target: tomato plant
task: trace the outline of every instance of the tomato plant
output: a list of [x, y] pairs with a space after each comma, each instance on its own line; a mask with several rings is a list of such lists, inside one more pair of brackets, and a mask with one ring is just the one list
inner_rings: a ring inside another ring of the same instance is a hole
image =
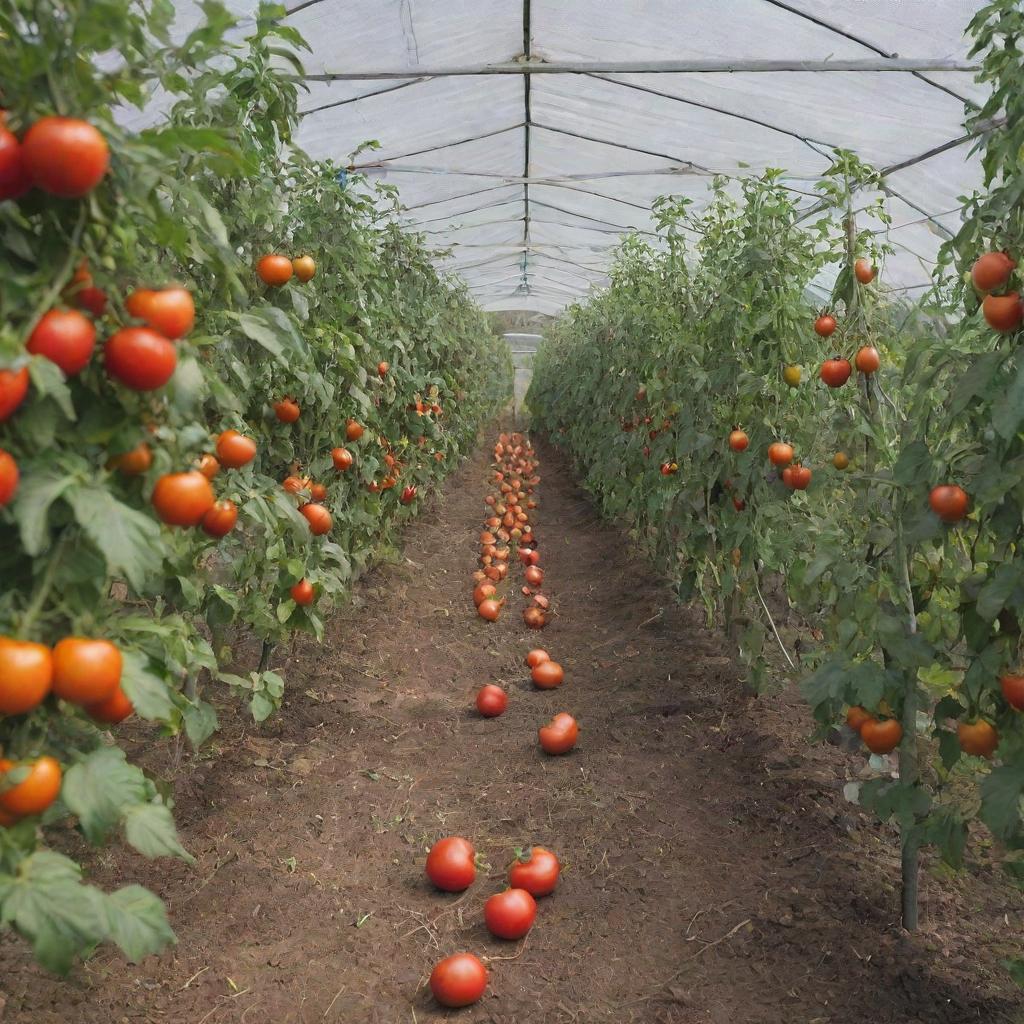
[[[325, 618], [417, 505], [399, 500], [404, 488], [423, 496], [454, 467], [511, 388], [509, 353], [463, 287], [439, 276], [425, 239], [399, 230], [396, 192], [351, 176], [342, 188], [335, 165], [310, 159], [295, 143], [303, 41], [268, 3], [242, 23], [213, 1], [183, 44], [171, 33], [174, 6], [119, 0], [13, 0], [0, 11], [6, 124], [0, 134], [0, 234], [6, 268], [0, 286], [0, 488], [0, 746], [11, 765], [0, 782], [0, 914], [50, 969], [65, 971], [100, 942], [116, 942], [132, 960], [157, 951], [174, 939], [160, 902], [136, 885], [108, 894], [89, 886], [50, 829], [73, 815], [87, 841], [102, 845], [117, 834], [143, 856], [188, 856], [175, 832], [169, 797], [128, 761], [116, 741], [117, 725], [133, 713], [158, 738], [181, 734], [198, 748], [217, 728], [216, 704], [242, 698], [258, 723], [280, 708], [286, 681], [271, 667], [277, 645], [297, 629], [322, 639]], [[245, 676], [224, 671], [234, 637], [262, 640], [261, 663]], [[384, 464], [375, 437], [387, 437], [403, 486], [369, 491]], [[43, 818], [21, 821], [20, 786], [27, 784]], [[136, 131], [115, 110], [145, 110], [146, 128]], [[295, 497], [279, 486], [290, 475], [301, 482]], [[280, 422], [273, 405], [291, 402]], [[122, 55], [113, 71], [101, 57]]]
[[[1024, 606], [1022, 447], [1021, 357], [1024, 220], [1019, 157], [1024, 140], [1024, 57], [1006, 41], [1024, 37], [1024, 14], [1013, 0], [993, 0], [977, 11], [970, 28], [988, 99], [965, 115], [985, 172], [984, 189], [966, 199], [962, 227], [941, 249], [933, 291], [916, 307], [887, 291], [885, 203], [863, 197], [884, 184], [876, 172], [842, 150], [818, 184], [817, 219], [805, 218], [777, 172], [712, 186], [710, 202], [697, 214], [686, 199], [660, 199], [661, 246], [627, 237], [617, 254], [607, 290], [565, 311], [538, 352], [528, 403], [536, 423], [572, 454], [603, 513], [624, 521], [658, 566], [667, 566], [679, 597], [702, 601], [709, 621], [723, 621], [756, 688], [789, 674], [797, 678], [821, 729], [859, 734], [869, 764], [851, 768], [850, 795], [901, 828], [902, 922], [916, 927], [918, 849], [931, 844], [955, 869], [963, 866], [974, 819], [988, 826], [1011, 878], [1024, 878], [1024, 725], [1020, 717]], [[782, 587], [789, 602], [819, 628], [795, 656], [763, 597], [766, 580]], [[827, 298], [814, 294], [819, 273], [831, 263], [835, 284]], [[634, 429], [644, 417], [671, 420], [654, 438]], [[739, 422], [750, 444], [741, 452], [722, 444]], [[824, 385], [801, 383], [798, 366], [819, 365]], [[676, 462], [680, 473], [663, 480], [656, 468]]]

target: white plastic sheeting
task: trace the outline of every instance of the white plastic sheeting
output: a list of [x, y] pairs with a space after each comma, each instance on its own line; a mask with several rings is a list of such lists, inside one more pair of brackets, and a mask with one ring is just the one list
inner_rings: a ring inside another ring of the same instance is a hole
[[[888, 173], [885, 198], [894, 221], [888, 237], [895, 248], [879, 280], [911, 295], [926, 285], [943, 234], [957, 229], [962, 196], [980, 184], [980, 167], [963, 138], [964, 103], [984, 100], [967, 62], [966, 25], [982, 0], [415, 0], [291, 0], [286, 18], [313, 47], [304, 59], [310, 77], [299, 141], [312, 155], [344, 163], [368, 139], [381, 144], [352, 158], [359, 171], [399, 187], [408, 224], [424, 231], [432, 244], [450, 249], [442, 264], [462, 275], [484, 308], [553, 312], [603, 282], [610, 254], [626, 230], [653, 232], [650, 204], [659, 194], [687, 195], [701, 208], [711, 174], [740, 175], [784, 167], [787, 185], [804, 193], [828, 165], [830, 148], [847, 147]], [[523, 60], [589, 67], [586, 73], [482, 73]], [[739, 64], [733, 72], [643, 72], [655, 62]], [[799, 70], [801, 63], [852, 60], [859, 70]], [[749, 62], [779, 61], [787, 70], [753, 70]], [[233, 0], [232, 8], [243, 13], [256, 4]], [[896, 59], [916, 70], [887, 70]]]

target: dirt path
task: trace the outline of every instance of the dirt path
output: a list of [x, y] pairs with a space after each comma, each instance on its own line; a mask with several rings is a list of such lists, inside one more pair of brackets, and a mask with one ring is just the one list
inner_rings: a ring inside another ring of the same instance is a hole
[[[181, 943], [173, 951], [132, 968], [105, 950], [63, 983], [35, 969], [22, 944], [7, 942], [0, 951], [3, 1024], [306, 1024], [444, 1020], [424, 987], [431, 965], [443, 955], [466, 948], [494, 958], [491, 987], [481, 1004], [451, 1016], [468, 1024], [550, 1024], [650, 1022], [681, 1024], [1008, 1022], [1022, 1007], [995, 962], [1014, 947], [1002, 914], [1019, 915], [1020, 900], [989, 879], [923, 879], [925, 930], [908, 940], [894, 927], [897, 850], [890, 834], [843, 802], [838, 792], [847, 755], [805, 742], [809, 727], [792, 696], [757, 700], [744, 695], [722, 639], [703, 630], [697, 612], [679, 609], [570, 482], [555, 455], [542, 449], [540, 534], [548, 591], [560, 613], [542, 640], [567, 670], [567, 683], [558, 691], [534, 691], [521, 665], [535, 638], [522, 627], [518, 602], [492, 627], [474, 616], [470, 596], [487, 463], [483, 451], [450, 482], [445, 495], [407, 533], [402, 562], [379, 570], [360, 587], [357, 602], [332, 623], [326, 647], [301, 646], [288, 668], [290, 702], [278, 720], [260, 732], [227, 710], [217, 755], [182, 766], [176, 778], [182, 834], [198, 865], [149, 864], [118, 850], [99, 857], [94, 872], [106, 885], [138, 878], [165, 896]], [[559, 892], [541, 903], [537, 924], [524, 945], [492, 941], [481, 922], [481, 902], [500, 887], [514, 846], [550, 845], [565, 863]], [[468, 836], [492, 866], [461, 899], [433, 892], [422, 873], [425, 848], [445, 833]], [[566, 708], [579, 718], [582, 741], [569, 757], [545, 759], [536, 746], [536, 727]], [[505, 683], [512, 697], [503, 718], [484, 721], [469, 711], [474, 690], [489, 679]], [[137, 748], [157, 774], [172, 778], [170, 750], [139, 733]]]

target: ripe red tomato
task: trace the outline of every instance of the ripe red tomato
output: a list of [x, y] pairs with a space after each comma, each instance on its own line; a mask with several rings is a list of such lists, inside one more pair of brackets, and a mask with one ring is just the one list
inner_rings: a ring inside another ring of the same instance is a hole
[[195, 307], [193, 297], [184, 287], [170, 287], [159, 290], [144, 289], [133, 292], [126, 301], [126, 307], [132, 315], [143, 320], [152, 328], [166, 338], [174, 340], [182, 337], [193, 328], [195, 317]]
[[105, 368], [108, 375], [135, 391], [152, 391], [164, 386], [171, 379], [177, 364], [177, 355], [175, 347], [166, 337], [149, 328], [129, 327], [117, 331], [107, 342], [104, 349]]
[[967, 493], [957, 485], [946, 484], [934, 487], [929, 494], [929, 503], [932, 509], [941, 520], [948, 524], [954, 524], [961, 521], [967, 514], [969, 499]]
[[875, 373], [880, 368], [880, 356], [878, 350], [872, 346], [863, 346], [857, 352], [855, 358], [855, 366], [858, 371], [867, 375]]
[[733, 500], [734, 509], [738, 512], [744, 511], [746, 506], [744, 499], [738, 497], [734, 497]]
[[96, 329], [90, 320], [78, 310], [51, 310], [44, 315], [31, 333], [26, 348], [30, 353], [44, 356], [59, 366], [68, 377], [81, 372], [89, 362], [95, 345]]
[[810, 483], [812, 478], [812, 471], [808, 468], [798, 464], [786, 468], [788, 469], [783, 473], [789, 472], [790, 476], [788, 483], [791, 488], [795, 490], [806, 490]]
[[986, 292], [993, 291], [1004, 286], [1007, 282], [1016, 264], [1006, 252], [990, 252], [984, 254], [976, 260], [972, 268], [971, 274], [974, 287], [980, 292]]
[[533, 649], [528, 654], [526, 658], [526, 663], [529, 667], [533, 668], [543, 662], [550, 660], [550, 657], [546, 651], [542, 649]]
[[107, 724], [118, 724], [133, 714], [135, 709], [119, 685], [111, 696], [105, 700], [85, 706], [86, 713], [95, 720]]
[[532, 564], [524, 570], [524, 577], [529, 585], [535, 587], [541, 587], [544, 577], [544, 571], [538, 566]]
[[377, 371], [380, 378], [386, 377], [390, 369], [388, 361], [382, 361], [378, 363]]
[[749, 439], [747, 433], [737, 428], [729, 434], [729, 446], [733, 451], [740, 452], [745, 451], [749, 444]]
[[468, 840], [461, 837], [447, 837], [436, 842], [429, 851], [426, 861], [425, 870], [430, 881], [438, 888], [448, 892], [459, 892], [465, 890], [474, 881], [476, 873], [475, 850]]
[[340, 447], [332, 449], [332, 460], [335, 467], [338, 471], [346, 471], [351, 468], [354, 462], [354, 458], [351, 453], [347, 449]]
[[265, 284], [271, 287], [277, 287], [286, 283], [292, 276], [294, 268], [291, 261], [282, 255], [267, 254], [260, 258], [257, 265], [257, 274]]
[[6, 759], [0, 761], [0, 771], [6, 776], [12, 769], [25, 767], [29, 768], [27, 776], [0, 794], [0, 807], [9, 814], [19, 817], [25, 817], [42, 813], [54, 802], [60, 792], [62, 772], [59, 762], [54, 757], [44, 756], [32, 762], [27, 762], [21, 767]]
[[497, 621], [503, 603], [492, 598], [484, 599], [476, 608], [480, 617], [490, 622]]
[[0, 448], [0, 508], [6, 506], [13, 498], [18, 488], [20, 474], [17, 464], [12, 456]]
[[820, 371], [820, 379], [831, 388], [837, 388], [846, 383], [852, 372], [851, 364], [845, 358], [833, 357], [822, 364]]
[[555, 854], [541, 846], [534, 846], [526, 859], [517, 859], [511, 867], [509, 873], [509, 882], [512, 887], [525, 890], [536, 898], [548, 895], [556, 888], [560, 872], [560, 864]]
[[28, 368], [24, 367], [19, 370], [0, 369], [0, 422], [4, 422], [11, 417], [24, 400], [27, 394], [30, 382]]
[[317, 536], [328, 533], [332, 527], [332, 518], [329, 512], [323, 505], [316, 503], [308, 503], [301, 506], [298, 511], [306, 518], [309, 523], [311, 532]]
[[543, 689], [552, 689], [561, 685], [564, 680], [564, 671], [559, 664], [551, 660], [547, 659], [534, 666], [531, 671], [531, 678], [537, 687]]
[[538, 730], [539, 742], [545, 753], [556, 755], [567, 753], [575, 746], [578, 736], [578, 725], [575, 719], [568, 713], [564, 712], [556, 715], [547, 726], [542, 727]]
[[94, 286], [92, 276], [84, 260], [76, 270], [72, 278], [71, 284], [65, 292], [65, 296], [72, 305], [88, 311], [96, 318], [101, 317], [105, 311], [107, 303], [107, 297], [104, 291]]
[[1021, 304], [1020, 297], [1016, 291], [1003, 296], [986, 295], [982, 304], [982, 312], [986, 321], [994, 330], [1005, 333], [1014, 331], [1019, 327], [1024, 319], [1024, 309]]
[[482, 997], [487, 985], [487, 971], [482, 962], [471, 953], [459, 953], [441, 960], [434, 968], [429, 979], [430, 987], [435, 999], [442, 1005], [451, 1008], [464, 1007], [476, 1002]]
[[233, 501], [225, 499], [217, 502], [205, 513], [201, 521], [201, 527], [206, 534], [213, 538], [220, 539], [232, 531], [237, 523], [238, 517], [238, 509]]
[[184, 472], [164, 475], [158, 480], [152, 495], [152, 502], [159, 517], [163, 522], [171, 526], [192, 527], [197, 526], [216, 501], [208, 478], [196, 469]]
[[[1011, 707], [1018, 711], [1024, 711], [1024, 676], [1007, 674], [1001, 677], [1000, 682], [1001, 688], [1004, 698]], [[0, 679], [3, 679], [3, 671], [0, 667]]]
[[814, 329], [817, 334], [822, 337], [829, 337], [836, 329], [837, 324], [835, 318], [828, 314], [822, 314], [815, 320]]
[[870, 283], [874, 280], [876, 272], [874, 268], [867, 259], [861, 259], [855, 260], [854, 269], [854, 273], [858, 282], [865, 285]]
[[794, 451], [792, 446], [784, 442], [775, 442], [768, 447], [768, 458], [773, 465], [780, 466], [784, 466], [788, 464], [792, 461], [794, 455]]
[[195, 464], [197, 470], [209, 480], [212, 480], [220, 473], [221, 465], [217, 458], [208, 453], [204, 453]]
[[312, 279], [315, 275], [317, 267], [314, 260], [309, 255], [303, 255], [292, 260], [292, 265], [295, 276], [300, 282], [305, 283]]
[[326, 500], [327, 496], [327, 489], [325, 485], [317, 482], [311, 484], [309, 489], [311, 498], [316, 502], [322, 502]]
[[313, 586], [307, 579], [302, 579], [293, 585], [290, 589], [290, 593], [293, 600], [297, 605], [304, 606], [312, 605], [315, 599], [315, 591]]
[[30, 127], [23, 140], [21, 148], [24, 167], [34, 184], [50, 194], [66, 198], [78, 198], [86, 195], [99, 184], [108, 171], [110, 155], [108, 146], [102, 134], [88, 122], [66, 117], [49, 116], [41, 118]]
[[527, 890], [519, 888], [511, 888], [491, 896], [484, 904], [484, 919], [487, 927], [496, 937], [508, 940], [516, 940], [525, 936], [534, 923], [537, 908], [535, 899]]
[[362, 436], [364, 432], [363, 426], [353, 419], [348, 419], [346, 426], [346, 439], [351, 442], [359, 440]]
[[476, 709], [485, 717], [499, 717], [508, 707], [508, 694], [501, 688], [491, 683], [481, 688], [476, 697]]
[[999, 744], [999, 734], [993, 725], [985, 720], [980, 719], [975, 722], [959, 722], [957, 731], [958, 739], [962, 751], [971, 755], [986, 758], [990, 758]]
[[859, 734], [864, 723], [870, 720], [874, 717], [862, 707], [857, 705], [849, 707], [846, 717], [847, 725], [855, 732]]
[[10, 637], [0, 637], [0, 715], [15, 715], [27, 712], [39, 705], [49, 693], [52, 687], [53, 671], [51, 650], [42, 644], [16, 640]]
[[289, 476], [282, 482], [282, 486], [285, 491], [292, 494], [298, 494], [304, 489], [305, 485], [302, 480], [295, 476]]
[[108, 640], [77, 637], [65, 637], [57, 643], [52, 652], [53, 668], [53, 692], [59, 697], [75, 704], [88, 705], [108, 699], [121, 683], [122, 657], [118, 648]]
[[24, 163], [21, 145], [15, 135], [4, 127], [0, 127], [0, 201], [19, 198], [31, 188], [32, 182]]
[[888, 754], [900, 744], [903, 733], [901, 723], [895, 719], [878, 720], [870, 718], [861, 724], [860, 733], [861, 737], [868, 749], [877, 754]]
[[227, 430], [219, 435], [216, 445], [217, 456], [221, 464], [231, 469], [241, 468], [253, 460], [257, 452], [257, 446], [255, 441], [235, 430]]
[[110, 469], [115, 469], [127, 476], [140, 476], [153, 465], [153, 452], [150, 446], [143, 441], [139, 441], [130, 452], [126, 452], [113, 458], [106, 466]]
[[296, 402], [292, 399], [286, 398], [274, 404], [273, 408], [276, 416], [279, 421], [283, 423], [289, 424], [293, 423], [299, 419], [301, 413], [300, 408]]
[[417, 493], [417, 488], [414, 486], [408, 486], [403, 489], [400, 499], [401, 503], [406, 505], [410, 504], [415, 500]]

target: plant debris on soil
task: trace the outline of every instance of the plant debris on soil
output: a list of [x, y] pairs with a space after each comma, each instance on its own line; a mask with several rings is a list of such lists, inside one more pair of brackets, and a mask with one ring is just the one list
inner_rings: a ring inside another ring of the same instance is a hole
[[[554, 618], [541, 635], [524, 628], [517, 587], [497, 624], [478, 619], [471, 598], [491, 437], [405, 534], [402, 559], [375, 570], [358, 585], [353, 602], [331, 621], [323, 647], [304, 641], [274, 659], [289, 681], [284, 709], [260, 728], [237, 705], [225, 704], [211, 750], [192, 755], [139, 724], [128, 729], [130, 756], [173, 787], [182, 839], [198, 863], [149, 862], [117, 846], [97, 854], [60, 835], [106, 888], [139, 880], [165, 899], [180, 943], [134, 967], [105, 947], [64, 981], [41, 971], [24, 942], [8, 938], [0, 946], [2, 1024], [313, 1024], [458, 1020], [471, 1024], [573, 1024], [587, 1022], [686, 1024], [997, 1024], [1021, 1019], [1024, 1002], [998, 961], [1020, 951], [1021, 898], [990, 866], [954, 876], [926, 858], [921, 883], [922, 929], [910, 935], [899, 928], [899, 850], [895, 832], [844, 800], [841, 786], [861, 767], [863, 756], [809, 741], [812, 723], [795, 692], [757, 698], [744, 688], [726, 640], [705, 628], [699, 610], [680, 607], [618, 531], [602, 522], [559, 454], [542, 446], [537, 531]], [[564, 867], [556, 894], [540, 900], [536, 924], [525, 940], [511, 944], [491, 938], [481, 919], [484, 899], [502, 888], [515, 850], [536, 844], [555, 850]], [[442, 1010], [425, 983], [435, 961], [463, 949], [489, 959], [490, 986], [480, 1003], [461, 1011]], [[423, 874], [426, 849], [445, 834], [470, 838], [485, 863], [471, 889], [457, 896], [436, 892]], [[580, 743], [567, 757], [545, 757], [537, 745], [537, 728], [565, 709], [580, 721]], [[554, 691], [535, 690], [522, 659], [538, 643], [565, 667], [566, 683]], [[508, 711], [485, 720], [473, 708], [475, 691], [489, 681], [510, 691]], [[249, 644], [239, 658], [256, 662], [259, 647]]]

